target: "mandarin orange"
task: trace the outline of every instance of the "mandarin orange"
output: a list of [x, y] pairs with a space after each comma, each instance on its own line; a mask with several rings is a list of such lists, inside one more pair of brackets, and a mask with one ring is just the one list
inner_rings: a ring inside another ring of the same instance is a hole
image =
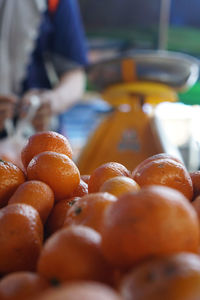
[[19, 272], [14, 272], [7, 275], [3, 277], [0, 281], [0, 299], [3, 300], [24, 300], [31, 299], [34, 297], [38, 297], [42, 292], [50, 287], [49, 283], [42, 277], [38, 274], [33, 272], [26, 271], [23, 271]]
[[71, 193], [70, 197], [81, 197], [88, 194], [88, 184], [81, 179], [80, 180], [80, 181], [76, 189]]
[[92, 228], [99, 232], [101, 232], [102, 228], [102, 224], [104, 216], [104, 214], [109, 205], [117, 200], [115, 196], [105, 192], [106, 193], [102, 193], [98, 192], [100, 193], [92, 193], [87, 195], [83, 197], [78, 201], [67, 211], [64, 223], [64, 226], [71, 225], [84, 225]]
[[25, 176], [22, 170], [18, 167], [12, 163], [10, 162], [0, 160], [0, 179], [1, 177], [0, 184], [0, 208], [6, 205], [7, 204], [9, 199], [16, 190], [25, 180]]
[[75, 281], [77, 282], [67, 283], [69, 284], [64, 284], [58, 287], [47, 291], [42, 294], [39, 298], [35, 299], [36, 300], [81, 300], [122, 300], [121, 296], [113, 289], [107, 285], [98, 282], [90, 281]]
[[176, 190], [165, 186], [149, 186], [142, 188], [137, 192], [122, 195], [118, 200], [112, 203], [105, 212], [102, 234], [102, 245], [104, 255], [110, 263], [114, 266], [122, 268], [130, 268], [134, 265], [144, 260], [154, 256], [172, 254], [178, 252], [185, 251], [197, 253], [199, 242], [199, 226], [197, 214], [191, 204], [183, 194]]
[[170, 154], [166, 153], [158, 153], [160, 154], [156, 154], [149, 157], [144, 160], [135, 167], [132, 173], [133, 176], [140, 168], [141, 168], [148, 163], [152, 161], [154, 161], [160, 159], [171, 159], [179, 163], [184, 164], [180, 159]]
[[86, 175], [81, 175], [81, 179], [86, 183], [88, 184], [89, 183], [90, 175], [84, 174]]
[[56, 203], [51, 212], [48, 218], [46, 225], [45, 225], [48, 236], [49, 235], [53, 234], [54, 232], [63, 227], [64, 222], [66, 217], [67, 212], [78, 200], [79, 202], [80, 197], [74, 197], [70, 198], [64, 199]]
[[78, 186], [80, 182], [80, 174], [78, 169], [74, 162], [67, 156], [63, 154], [58, 153], [51, 151], [45, 151], [47, 152], [42, 152], [35, 156], [33, 158], [30, 162], [27, 168], [27, 176], [29, 180], [37, 180], [42, 181], [49, 185], [53, 191], [55, 196], [55, 200], [60, 200], [69, 197], [75, 191]]
[[59, 153], [64, 154], [71, 158], [72, 158], [72, 149], [70, 144], [67, 138], [60, 134], [56, 132], [52, 131], [42, 131], [44, 132], [39, 132], [32, 135], [28, 140], [21, 152], [21, 157], [23, 164], [25, 168], [26, 169], [29, 163], [34, 156], [42, 152], [47, 151], [53, 151]]
[[140, 188], [136, 181], [131, 178], [123, 176], [118, 176], [109, 179], [104, 182], [99, 191], [102, 192], [107, 192], [116, 196], [117, 197], [118, 197], [125, 193], [130, 192], [138, 191]]
[[196, 171], [190, 172], [191, 180], [192, 178], [193, 190], [193, 199], [194, 199], [198, 196], [200, 195], [200, 170], [198, 171]]
[[197, 213], [199, 221], [200, 224], [200, 195], [196, 197], [191, 203]]
[[89, 227], [83, 226], [77, 226], [70, 226], [60, 229], [47, 239], [44, 245], [39, 258], [37, 269], [39, 273], [53, 283], [57, 283], [74, 280], [88, 280], [103, 281], [110, 280], [110, 271], [109, 266], [106, 262], [101, 252], [101, 237], [99, 233]]
[[88, 184], [88, 189], [89, 193], [94, 193], [99, 192], [99, 190], [101, 186], [104, 182], [110, 178], [112, 178], [118, 176], [126, 176], [130, 177], [130, 173], [128, 169], [123, 165], [119, 163], [115, 162], [109, 162], [99, 166], [99, 167], [94, 170], [90, 176], [90, 178]]
[[200, 256], [190, 253], [180, 253], [161, 258], [153, 259], [140, 265], [125, 276], [120, 285], [120, 290], [124, 300], [161, 300], [159, 299], [168, 300], [196, 300], [200, 299]]
[[133, 171], [132, 177], [140, 186], [140, 187], [148, 185], [162, 185], [170, 187], [176, 189], [182, 193], [191, 201], [193, 197], [193, 190], [192, 181], [189, 173], [184, 165], [172, 159], [166, 158], [158, 159], [150, 161], [135, 171]]
[[0, 274], [4, 274], [16, 271], [22, 271], [24, 270], [31, 271], [35, 269], [36, 263], [42, 247], [43, 235], [43, 226], [38, 212], [32, 206], [25, 204], [12, 204], [5, 207], [0, 210]]
[[29, 180], [31, 181], [27, 181], [20, 185], [10, 199], [9, 198], [8, 204], [18, 203], [22, 203], [30, 205], [34, 207], [39, 213], [42, 221], [45, 223], [47, 218], [53, 207], [54, 201], [54, 194], [52, 190], [48, 185], [43, 182], [36, 180]]

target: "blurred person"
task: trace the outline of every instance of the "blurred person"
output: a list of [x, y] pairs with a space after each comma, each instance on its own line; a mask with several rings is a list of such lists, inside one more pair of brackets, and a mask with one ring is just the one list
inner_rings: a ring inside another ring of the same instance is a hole
[[[37, 95], [40, 105], [32, 122], [36, 131], [46, 130], [49, 129], [51, 116], [56, 115], [66, 110], [78, 100], [79, 100], [84, 90], [85, 84], [85, 75], [83, 66], [87, 63], [87, 53], [83, 27], [81, 21], [80, 12], [76, 0], [0, 0], [0, 137], [6, 136], [5, 126], [5, 119], [24, 117], [31, 103], [32, 96]], [[48, 62], [47, 57], [50, 57], [49, 62], [60, 79], [52, 89], [52, 83], [47, 66]], [[56, 64], [51, 63], [57, 60]]]

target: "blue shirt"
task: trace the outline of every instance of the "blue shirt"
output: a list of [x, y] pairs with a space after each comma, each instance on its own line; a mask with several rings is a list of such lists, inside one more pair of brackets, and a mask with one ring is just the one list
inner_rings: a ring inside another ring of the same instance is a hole
[[56, 11], [51, 14], [48, 10], [44, 13], [39, 31], [38, 37], [34, 51], [33, 51], [27, 71], [27, 75], [23, 85], [23, 92], [31, 88], [51, 88], [44, 62], [44, 54], [49, 53], [58, 55], [69, 61], [73, 61], [81, 65], [85, 65], [87, 62], [86, 42], [82, 25], [79, 8], [76, 0], [60, 0]]

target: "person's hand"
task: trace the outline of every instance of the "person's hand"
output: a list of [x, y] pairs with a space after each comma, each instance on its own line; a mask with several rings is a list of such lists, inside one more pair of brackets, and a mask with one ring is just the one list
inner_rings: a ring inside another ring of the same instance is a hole
[[25, 118], [32, 105], [32, 102], [33, 96], [37, 96], [40, 102], [40, 105], [35, 114], [32, 120], [32, 124], [35, 130], [38, 131], [50, 130], [50, 125], [52, 114], [51, 104], [54, 99], [54, 93], [51, 91], [42, 90], [38, 90], [34, 89], [27, 92], [24, 96], [21, 102], [20, 111], [19, 116], [20, 114], [20, 118]]
[[4, 127], [6, 119], [10, 119], [13, 118], [14, 114], [15, 106], [17, 99], [16, 97], [12, 95], [8, 96], [0, 95], [0, 131], [4, 129]]

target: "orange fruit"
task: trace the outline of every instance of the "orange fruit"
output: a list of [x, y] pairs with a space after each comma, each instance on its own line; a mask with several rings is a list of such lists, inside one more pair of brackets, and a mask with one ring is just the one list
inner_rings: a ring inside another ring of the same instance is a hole
[[137, 192], [122, 195], [117, 201], [112, 203], [106, 211], [104, 219], [102, 234], [102, 246], [104, 255], [110, 263], [114, 266], [122, 268], [128, 268], [144, 260], [154, 256], [172, 254], [178, 252], [185, 251], [197, 253], [199, 241], [199, 226], [197, 214], [190, 203], [183, 194], [176, 190], [165, 186], [149, 186], [142, 188]]
[[34, 156], [42, 152], [49, 151], [53, 151], [59, 153], [64, 154], [71, 158], [72, 158], [72, 149], [70, 144], [67, 138], [60, 134], [56, 132], [52, 131], [42, 131], [44, 132], [39, 132], [32, 135], [28, 140], [26, 144], [23, 148], [21, 152], [21, 156], [22, 162], [25, 168], [26, 169], [29, 163]]
[[192, 181], [189, 173], [183, 164], [179, 163], [172, 159], [165, 158], [153, 160], [147, 163], [137, 170], [137, 172], [133, 172], [133, 178], [140, 186], [140, 187], [148, 185], [162, 185], [170, 187], [176, 189], [181, 192], [190, 200], [192, 200], [193, 194], [193, 190]]
[[47, 239], [44, 245], [39, 258], [37, 268], [38, 272], [52, 283], [57, 283], [72, 280], [88, 280], [103, 281], [107, 279], [110, 275], [108, 266], [101, 252], [101, 237], [99, 233], [89, 227], [83, 226], [70, 226], [59, 230]]
[[128, 274], [124, 278], [121, 283], [120, 288], [121, 293], [124, 300], [161, 300], [159, 299], [168, 300], [196, 300], [200, 299], [200, 256], [190, 253], [179, 253], [170, 256], [154, 259], [146, 262], [134, 269]]
[[20, 168], [13, 164], [13, 163], [0, 160], [0, 179], [1, 177], [0, 184], [0, 208], [6, 205], [7, 204], [9, 199], [21, 183], [22, 184], [25, 180], [25, 176], [23, 172]]
[[198, 171], [190, 172], [191, 180], [192, 178], [193, 190], [193, 198], [195, 198], [200, 195], [200, 170]]
[[86, 175], [81, 175], [81, 179], [86, 183], [88, 184], [90, 177], [90, 175], [84, 174]]
[[107, 192], [116, 196], [117, 197], [118, 197], [125, 193], [129, 192], [133, 192], [139, 190], [140, 188], [136, 181], [128, 177], [122, 176], [118, 176], [109, 179], [102, 184], [104, 185], [101, 186], [99, 191], [102, 192]]
[[0, 281], [0, 299], [3, 300], [26, 300], [31, 298], [32, 300], [32, 297], [36, 297], [40, 294], [45, 290], [50, 287], [49, 283], [42, 277], [38, 274], [32, 272], [26, 271], [23, 271], [19, 272], [14, 272], [7, 275], [3, 277]]
[[86, 281], [80, 281], [82, 282], [77, 282], [69, 283], [66, 285], [64, 284], [58, 287], [53, 289], [53, 288], [45, 292], [39, 297], [38, 296], [37, 300], [65, 300], [63, 299], [70, 300], [81, 300], [79, 299], [86, 300], [122, 300], [121, 296], [113, 289], [107, 285], [98, 282]]
[[69, 197], [75, 190], [78, 186], [80, 181], [80, 174], [78, 169], [74, 162], [66, 155], [50, 151], [45, 151], [47, 152], [42, 152], [35, 156], [30, 162], [27, 168], [27, 176], [29, 180], [38, 180], [44, 182], [51, 187], [53, 191], [55, 196], [55, 200], [60, 200]]
[[81, 197], [88, 194], [88, 184], [81, 179], [80, 180], [80, 181], [77, 187], [72, 193], [70, 196], [71, 197]]
[[119, 163], [115, 162], [109, 162], [102, 165], [101, 165], [93, 171], [90, 177], [88, 184], [88, 189], [89, 193], [94, 193], [99, 192], [99, 190], [102, 184], [107, 180], [114, 177], [119, 176], [130, 176], [130, 172], [129, 171], [126, 167]]
[[0, 274], [3, 274], [18, 271], [26, 270], [31, 271], [35, 269], [36, 263], [42, 246], [43, 234], [43, 226], [39, 215], [37, 211], [32, 206], [24, 204], [13, 204], [5, 207], [0, 210]]
[[78, 200], [79, 202], [80, 197], [74, 197], [70, 198], [64, 199], [56, 203], [51, 212], [49, 216], [45, 227], [46, 227], [48, 234], [49, 235], [50, 235], [59, 229], [62, 228], [63, 225], [66, 217], [67, 212]]
[[196, 197], [191, 203], [197, 213], [199, 220], [200, 223], [200, 195]]
[[48, 185], [43, 182], [35, 180], [31, 180], [25, 182], [19, 186], [8, 202], [8, 204], [18, 203], [22, 203], [27, 204], [33, 206], [39, 213], [42, 221], [44, 224], [49, 214], [53, 207], [54, 201], [54, 195], [52, 190]]
[[19, 157], [15, 151], [15, 149], [13, 149], [13, 151], [14, 153], [10, 153], [2, 154], [0, 156], [0, 160], [7, 161], [12, 163], [16, 166], [19, 167], [23, 172], [24, 170], [24, 168], [20, 158]]
[[147, 158], [137, 165], [134, 169], [132, 173], [132, 175], [133, 177], [135, 173], [141, 168], [148, 163], [152, 161], [154, 161], [160, 159], [171, 159], [179, 163], [183, 164], [183, 162], [182, 162], [176, 157], [170, 154], [166, 153], [158, 153], [160, 154], [156, 154]]
[[115, 202], [117, 199], [115, 196], [105, 192], [106, 193], [92, 193], [87, 195], [83, 197], [72, 206], [67, 212], [64, 223], [64, 226], [69, 225], [84, 225], [92, 228], [99, 232], [101, 232], [102, 228], [102, 224], [104, 216], [105, 211], [111, 203]]

